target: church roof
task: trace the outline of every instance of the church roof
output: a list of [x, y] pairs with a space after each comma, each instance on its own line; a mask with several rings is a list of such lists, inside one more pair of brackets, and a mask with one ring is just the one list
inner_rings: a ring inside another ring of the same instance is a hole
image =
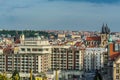
[[101, 33], [104, 34], [109, 34], [110, 32], [110, 28], [108, 28], [107, 24], [105, 25], [103, 24]]
[[93, 37], [88, 37], [87, 36], [86, 41], [101, 41], [101, 37], [95, 37], [97, 36]]

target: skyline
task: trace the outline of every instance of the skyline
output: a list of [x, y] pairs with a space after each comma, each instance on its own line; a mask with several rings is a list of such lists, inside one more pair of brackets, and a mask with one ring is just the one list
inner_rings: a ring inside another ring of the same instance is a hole
[[96, 31], [100, 31], [103, 23], [108, 24], [108, 26], [111, 30], [112, 32], [115, 31], [119, 31], [120, 22], [120, 15], [119, 17], [120, 11], [119, 12], [120, 6], [120, 0], [99, 0], [101, 1], [95, 0], [16, 0], [1, 0], [0, 3], [0, 11], [1, 9], [0, 16], [0, 29], [12, 29], [23, 30], [27, 29], [40, 30], [85, 30]]

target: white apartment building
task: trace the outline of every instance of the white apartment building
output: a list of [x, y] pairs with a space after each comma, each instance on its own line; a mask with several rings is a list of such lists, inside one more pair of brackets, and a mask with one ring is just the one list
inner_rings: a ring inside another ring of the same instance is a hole
[[105, 48], [86, 48], [84, 55], [84, 67], [85, 71], [95, 70], [96, 69], [100, 69], [104, 67], [104, 62], [103, 58], [104, 60], [104, 56], [103, 52], [105, 52]]

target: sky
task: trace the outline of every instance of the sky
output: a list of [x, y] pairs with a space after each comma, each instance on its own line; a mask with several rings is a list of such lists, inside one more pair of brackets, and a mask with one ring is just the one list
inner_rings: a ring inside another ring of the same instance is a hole
[[103, 23], [108, 25], [108, 26], [111, 30], [112, 31], [120, 31], [120, 0], [0, 0], [0, 29], [19, 30], [24, 30], [28, 29], [29, 30], [71, 30], [88, 31], [86, 30], [93, 31], [100, 31], [103, 24]]

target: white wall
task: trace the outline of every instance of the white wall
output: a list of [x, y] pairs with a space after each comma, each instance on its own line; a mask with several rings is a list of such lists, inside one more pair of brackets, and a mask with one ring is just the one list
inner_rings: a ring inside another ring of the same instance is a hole
[[38, 56], [38, 72], [41, 72], [41, 56]]

